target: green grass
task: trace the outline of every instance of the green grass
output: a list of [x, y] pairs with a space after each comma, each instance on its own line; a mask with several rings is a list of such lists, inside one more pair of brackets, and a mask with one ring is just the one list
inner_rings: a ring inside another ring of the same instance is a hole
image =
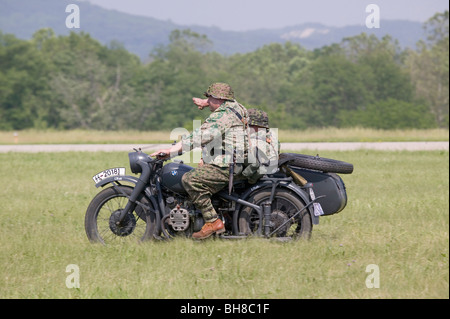
[[[99, 190], [94, 187], [91, 176], [105, 168], [128, 165], [127, 153], [50, 153], [28, 154], [18, 153], [0, 154], [0, 172], [2, 179], [0, 226], [0, 298], [267, 298], [449, 298], [449, 152], [396, 152], [358, 151], [353, 152], [323, 152], [321, 156], [350, 162], [355, 165], [354, 174], [341, 176], [346, 184], [349, 200], [347, 207], [340, 214], [321, 218], [320, 225], [314, 227], [312, 239], [308, 241], [282, 243], [258, 239], [239, 241], [209, 240], [200, 243], [187, 239], [180, 239], [170, 242], [154, 242], [141, 244], [93, 245], [89, 243], [84, 232], [84, 213], [91, 199]], [[66, 288], [66, 266], [74, 263], [80, 268], [80, 289]], [[367, 289], [365, 282], [368, 275], [365, 268], [371, 264], [379, 265], [380, 272], [380, 288]]]
[[[139, 144], [168, 143], [174, 142], [170, 139], [171, 131], [157, 131], [153, 132], [139, 131], [98, 131], [76, 130], [63, 131], [47, 130], [34, 130], [33, 129], [15, 132], [9, 131], [0, 131], [0, 144], [98, 144], [128, 143]], [[389, 142], [398, 141], [402, 142], [411, 141], [449, 141], [449, 133], [448, 129], [435, 129], [421, 130], [417, 129], [403, 130], [380, 130], [361, 128], [350, 128], [346, 129], [328, 128], [320, 128], [322, 129], [296, 130], [279, 130], [279, 138], [281, 142]]]

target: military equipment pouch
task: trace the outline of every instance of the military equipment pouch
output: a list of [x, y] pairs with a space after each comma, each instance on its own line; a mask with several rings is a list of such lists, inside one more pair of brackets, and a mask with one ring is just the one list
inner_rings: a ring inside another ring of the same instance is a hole
[[250, 164], [242, 171], [242, 175], [247, 179], [250, 184], [253, 184], [257, 182], [259, 178], [263, 176], [263, 174], [260, 174], [259, 171], [260, 163], [258, 162]]
[[243, 165], [239, 163], [236, 163], [234, 166], [234, 173], [235, 177], [236, 175], [240, 175], [243, 171]]

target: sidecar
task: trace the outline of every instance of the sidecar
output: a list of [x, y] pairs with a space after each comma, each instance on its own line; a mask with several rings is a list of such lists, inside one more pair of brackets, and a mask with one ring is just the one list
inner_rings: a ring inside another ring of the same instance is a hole
[[336, 160], [301, 154], [287, 153], [282, 153], [280, 155], [279, 166], [285, 165], [305, 183], [311, 184], [310, 193], [309, 195], [315, 197], [326, 196], [317, 200], [321, 207], [320, 215], [326, 216], [335, 214], [340, 212], [346, 207], [347, 201], [347, 194], [345, 185], [342, 179], [338, 174], [351, 174], [354, 168], [352, 164]]

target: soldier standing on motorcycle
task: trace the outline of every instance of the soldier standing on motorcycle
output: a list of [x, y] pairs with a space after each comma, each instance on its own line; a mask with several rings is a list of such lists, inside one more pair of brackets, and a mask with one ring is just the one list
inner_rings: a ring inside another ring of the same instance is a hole
[[176, 144], [169, 149], [162, 149], [150, 155], [157, 156], [164, 152], [163, 158], [189, 151], [193, 149], [194, 145], [200, 144], [207, 151], [203, 158], [204, 164], [190, 171], [183, 176], [182, 182], [193, 203], [202, 213], [205, 224], [199, 232], [192, 234], [194, 239], [205, 239], [215, 233], [219, 234], [225, 231], [224, 225], [211, 203], [211, 196], [221, 190], [227, 185], [232, 185], [233, 178], [240, 178], [242, 173], [242, 164], [247, 160], [248, 138], [248, 113], [245, 107], [240, 104], [235, 100], [234, 93], [229, 84], [223, 83], [213, 83], [204, 94], [208, 99], [192, 98], [200, 110], [208, 106], [212, 113], [199, 128], [193, 131], [190, 135], [182, 137], [181, 141]]

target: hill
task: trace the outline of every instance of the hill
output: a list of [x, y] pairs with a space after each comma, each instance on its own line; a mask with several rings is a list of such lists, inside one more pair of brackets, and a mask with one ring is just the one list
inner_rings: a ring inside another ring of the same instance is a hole
[[[416, 43], [423, 35], [421, 23], [408, 21], [395, 21], [381, 20], [382, 26], [378, 29], [369, 29], [364, 25], [357, 25], [342, 27], [331, 27], [320, 24], [300, 24], [280, 29], [247, 31], [241, 32], [222, 30], [216, 27], [208, 27], [189, 25], [178, 25], [170, 21], [164, 21], [148, 17], [132, 15], [113, 10], [109, 10], [86, 2], [79, 2], [72, 0], [0, 0], [0, 30], [4, 33], [11, 33], [22, 39], [29, 39], [35, 31], [41, 28], [50, 27], [59, 35], [66, 35], [71, 31], [88, 33], [94, 38], [105, 44], [115, 41], [122, 43], [126, 49], [145, 59], [155, 47], [167, 44], [170, 32], [175, 29], [190, 29], [201, 34], [205, 34], [213, 43], [212, 49], [222, 54], [246, 53], [270, 43], [277, 42], [282, 43], [288, 41], [299, 43], [307, 49], [313, 49], [340, 42], [343, 38], [357, 35], [363, 32], [381, 37], [387, 34], [398, 40], [401, 47], [414, 47]], [[65, 12], [66, 6], [74, 2], [80, 7], [80, 29], [68, 29], [65, 24], [66, 17], [70, 14]]]

